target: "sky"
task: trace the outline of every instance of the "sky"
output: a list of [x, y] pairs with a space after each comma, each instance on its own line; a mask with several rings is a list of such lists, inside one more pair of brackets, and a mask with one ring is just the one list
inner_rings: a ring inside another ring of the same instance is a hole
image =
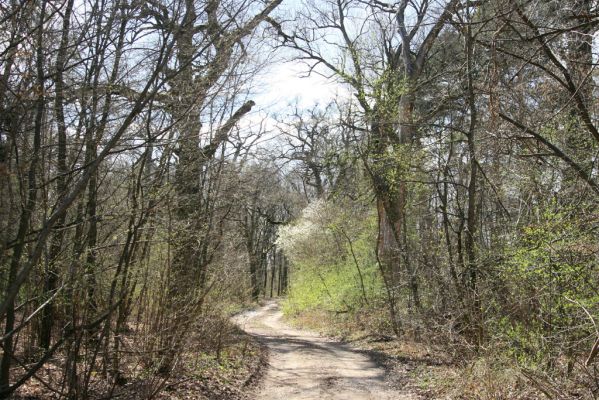
[[[247, 115], [240, 121], [239, 126], [242, 130], [247, 130], [246, 134], [251, 135], [259, 130], [269, 132], [259, 141], [264, 145], [268, 146], [268, 142], [280, 133], [277, 127], [277, 119], [291, 121], [291, 115], [297, 110], [311, 109], [318, 105], [323, 108], [335, 99], [346, 100], [353, 97], [353, 92], [347, 86], [332, 78], [328, 78], [315, 71], [308, 75], [309, 67], [305, 62], [293, 59], [299, 55], [291, 49], [281, 47], [275, 48], [273, 43], [264, 42], [255, 55], [257, 64], [266, 64], [258, 75], [252, 79], [250, 99], [256, 103], [251, 113]], [[280, 7], [276, 10], [276, 18], [285, 21], [294, 21], [311, 0], [284, 0]], [[326, 49], [326, 45], [321, 44], [320, 49]], [[320, 71], [327, 72], [324, 68]], [[323, 0], [312, 0], [317, 2]]]
[[270, 132], [265, 135], [265, 139], [277, 136], [277, 118], [284, 120], [292, 114], [296, 108], [300, 110], [312, 108], [317, 105], [324, 107], [336, 98], [348, 98], [351, 94], [346, 87], [335, 81], [315, 73], [307, 76], [307, 66], [299, 61], [286, 61], [280, 60], [268, 65], [253, 82], [253, 93], [250, 97], [256, 104], [251, 113], [244, 117], [239, 124], [241, 129], [256, 132], [260, 129]]
[[[266, 60], [266, 66], [252, 82], [252, 94], [251, 98], [256, 104], [251, 114], [244, 118], [249, 126], [255, 126], [266, 119], [266, 123], [269, 127], [276, 121], [271, 117], [275, 114], [282, 118], [293, 112], [295, 108], [302, 109], [312, 108], [316, 105], [325, 106], [336, 98], [348, 98], [352, 94], [341, 84], [316, 73], [307, 76], [308, 66], [301, 61], [292, 59], [298, 55], [289, 49], [279, 48], [273, 52], [273, 47], [266, 46], [262, 49], [263, 53], [257, 56], [259, 64]], [[294, 20], [301, 11], [306, 7], [306, 0], [286, 0], [275, 10], [276, 19], [287, 20]]]
[[307, 66], [298, 61], [288, 61], [275, 64], [269, 67], [260, 80], [259, 86], [265, 88], [254, 99], [259, 106], [274, 110], [285, 108], [288, 104], [297, 102], [300, 108], [308, 108], [316, 104], [325, 105], [337, 96], [343, 97], [347, 96], [347, 90], [338, 83], [315, 73], [306, 76]]

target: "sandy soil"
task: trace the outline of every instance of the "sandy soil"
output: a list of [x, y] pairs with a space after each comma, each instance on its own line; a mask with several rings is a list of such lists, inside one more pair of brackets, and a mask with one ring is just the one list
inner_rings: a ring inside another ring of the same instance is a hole
[[236, 317], [236, 321], [243, 330], [259, 338], [269, 349], [269, 366], [262, 383], [256, 390], [254, 398], [258, 400], [309, 400], [313, 399], [324, 400], [417, 400], [418, 396], [392, 388], [385, 379], [385, 371], [374, 363], [368, 356], [357, 351], [346, 345], [320, 336], [312, 332], [293, 328], [282, 321], [282, 313], [274, 300], [258, 310], [244, 313]]

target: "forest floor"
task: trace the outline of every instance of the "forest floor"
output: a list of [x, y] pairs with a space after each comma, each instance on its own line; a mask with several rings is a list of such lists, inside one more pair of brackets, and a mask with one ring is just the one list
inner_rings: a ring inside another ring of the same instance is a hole
[[319, 335], [310, 331], [291, 327], [282, 320], [283, 315], [276, 301], [269, 301], [260, 309], [246, 312], [235, 317], [236, 324], [267, 346], [269, 353], [269, 364], [261, 384], [256, 388], [252, 398], [259, 400], [281, 399], [290, 400], [333, 400], [338, 399], [371, 400], [416, 400], [422, 398], [415, 391], [399, 388], [397, 380], [390, 380], [385, 370], [370, 353], [355, 349], [346, 344]]
[[[191, 335], [187, 348], [179, 357], [175, 368], [169, 376], [163, 377], [150, 372], [142, 367], [138, 360], [123, 360], [123, 370], [125, 379], [118, 385], [113, 383], [94, 370], [90, 379], [89, 391], [79, 398], [100, 399], [137, 400], [150, 398], [158, 400], [252, 400], [250, 393], [255, 385], [261, 380], [261, 376], [266, 367], [266, 359], [268, 352], [266, 347], [231, 323], [227, 323], [223, 328], [223, 341], [220, 345], [221, 349], [219, 357], [214, 354], [214, 349], [208, 349], [204, 338], [199, 334]], [[35, 377], [19, 388], [12, 398], [16, 400], [44, 400], [65, 398], [65, 394], [61, 392], [61, 379], [65, 358], [59, 355], [51, 360]], [[124, 336], [124, 346], [134, 339]], [[15, 373], [22, 373], [15, 369]]]

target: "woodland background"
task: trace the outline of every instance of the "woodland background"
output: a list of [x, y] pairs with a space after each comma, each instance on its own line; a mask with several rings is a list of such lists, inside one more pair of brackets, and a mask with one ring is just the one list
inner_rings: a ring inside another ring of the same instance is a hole
[[[146, 398], [157, 395], [190, 357], [206, 366], [232, 363], [230, 315], [260, 298], [288, 295], [283, 304], [288, 316], [338, 335], [410, 343], [436, 362], [461, 371], [462, 378], [431, 378], [434, 385], [459, 388], [465, 398], [514, 398], [523, 385], [548, 398], [596, 398], [599, 393], [598, 349], [599, 287], [599, 152], [596, 33], [599, 27], [599, 4], [584, 0], [543, 1], [319, 0], [288, 8], [282, 0], [8, 0], [0, 4], [0, 252], [1, 328], [0, 396], [7, 398], [33, 385], [48, 396], [72, 398], [108, 397], [133, 383]], [[262, 105], [252, 102], [259, 76], [274, 53], [305, 62], [306, 73], [325, 75], [351, 93], [307, 109], [293, 103], [253, 124], [243, 123]]]

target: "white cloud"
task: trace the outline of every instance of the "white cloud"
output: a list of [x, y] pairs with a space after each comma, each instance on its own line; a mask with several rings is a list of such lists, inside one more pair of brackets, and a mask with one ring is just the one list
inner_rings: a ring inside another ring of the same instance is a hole
[[273, 112], [279, 112], [285, 109], [288, 105], [297, 102], [298, 108], [310, 108], [316, 104], [325, 105], [336, 97], [345, 98], [349, 97], [349, 91], [341, 84], [316, 73], [307, 76], [307, 66], [297, 61], [290, 61], [283, 63], [277, 63], [264, 72], [258, 81], [257, 86], [262, 88], [255, 98], [259, 108]]
[[257, 76], [253, 83], [253, 94], [249, 97], [257, 103], [253, 110], [241, 120], [238, 125], [245, 136], [263, 133], [258, 143], [267, 144], [279, 135], [278, 123], [274, 115], [282, 116], [287, 115], [296, 107], [300, 109], [312, 108], [317, 104], [323, 107], [336, 98], [346, 99], [351, 96], [350, 91], [340, 83], [315, 73], [307, 76], [307, 66], [298, 61], [284, 61], [274, 62]]

